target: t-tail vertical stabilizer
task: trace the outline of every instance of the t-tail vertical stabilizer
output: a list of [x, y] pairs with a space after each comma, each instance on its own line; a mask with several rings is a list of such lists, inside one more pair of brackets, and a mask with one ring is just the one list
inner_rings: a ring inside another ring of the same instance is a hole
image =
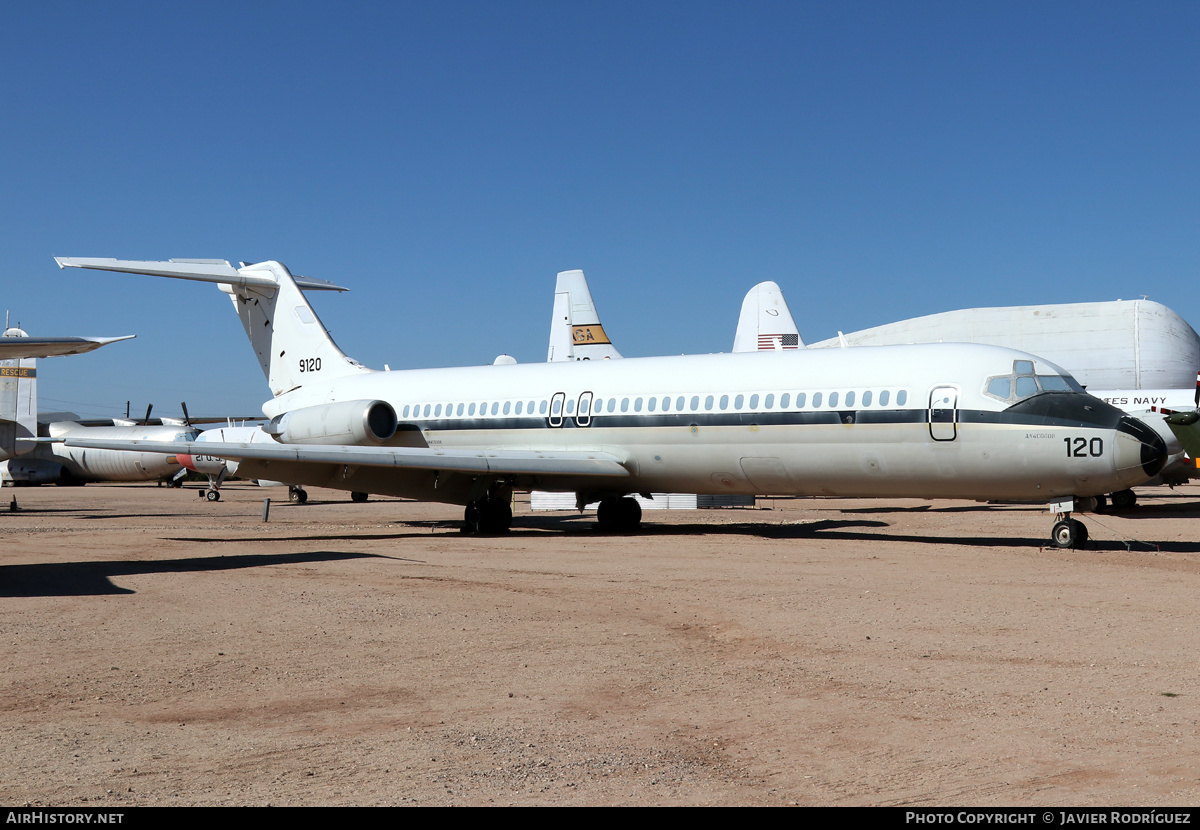
[[326, 381], [371, 371], [343, 353], [333, 340], [286, 267], [276, 260], [241, 267], [240, 274], [268, 276], [274, 284], [275, 291], [264, 291], [254, 287], [238, 288], [228, 284], [221, 284], [222, 290], [229, 294], [270, 386], [272, 394], [277, 397], [315, 380]]
[[74, 267], [184, 279], [217, 283], [221, 290], [229, 294], [269, 384], [273, 396], [277, 397], [310, 383], [367, 373], [371, 370], [345, 355], [335, 343], [301, 290], [348, 290], [325, 281], [293, 276], [281, 262], [267, 261], [235, 268], [225, 260], [171, 260], [163, 262], [61, 257], [55, 259], [61, 267]]
[[620, 354], [610, 342], [600, 322], [583, 270], [558, 272], [547, 361], [554, 362], [622, 358]]
[[781, 290], [774, 281], [765, 281], [753, 286], [744, 299], [741, 309], [732, 352], [746, 352], [801, 349], [805, 347]]

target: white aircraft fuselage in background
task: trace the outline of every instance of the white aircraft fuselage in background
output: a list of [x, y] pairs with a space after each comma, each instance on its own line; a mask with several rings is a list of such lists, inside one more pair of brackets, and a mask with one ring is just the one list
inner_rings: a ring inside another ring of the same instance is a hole
[[[941, 345], [693, 356], [375, 372], [346, 357], [335, 345], [285, 267], [275, 261], [241, 267], [105, 260], [59, 259], [60, 265], [213, 281], [230, 294], [275, 396], [263, 406], [276, 446], [192, 442], [176, 448], [124, 441], [119, 448], [200, 453], [239, 460], [239, 475], [468, 505], [467, 520], [514, 489], [572, 491], [581, 503], [609, 500], [651, 491], [1035, 500], [1093, 496], [1141, 483], [1157, 473], [1164, 460], [1164, 443], [1154, 431], [1079, 389], [1060, 369], [1040, 358], [1005, 348], [975, 345]], [[1033, 378], [1039, 394], [1021, 398], [990, 394], [999, 379]], [[98, 446], [96, 442], [68, 439], [69, 446]]]
[[[31, 451], [6, 461], [5, 478], [14, 485], [61, 484], [69, 485], [105, 481], [125, 482], [167, 480], [180, 473], [181, 465], [175, 456], [162, 453], [90, 448], [70, 447], [62, 443], [37, 443]], [[71, 422], [55, 422], [47, 426], [50, 438], [84, 437], [99, 440], [126, 441], [134, 440], [160, 442], [193, 441], [199, 433], [194, 428], [168, 425], [100, 426], [87, 426]]]

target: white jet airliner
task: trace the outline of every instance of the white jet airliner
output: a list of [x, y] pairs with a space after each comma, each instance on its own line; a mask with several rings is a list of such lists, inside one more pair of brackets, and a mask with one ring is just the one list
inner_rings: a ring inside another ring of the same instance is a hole
[[508, 496], [515, 488], [575, 492], [578, 505], [600, 500], [599, 524], [614, 529], [636, 528], [641, 513], [630, 493], [683, 492], [1053, 501], [1060, 512], [1051, 539], [1063, 547], [1086, 541], [1086, 527], [1069, 516], [1075, 501], [1143, 482], [1159, 472], [1166, 455], [1158, 433], [1090, 395], [1058, 367], [1032, 355], [1000, 347], [952, 344], [810, 351], [806, 350], [377, 372], [349, 358], [336, 346], [285, 266], [274, 261], [242, 265], [59, 258], [59, 265], [216, 282], [230, 295], [274, 395], [263, 406], [275, 444], [110, 442], [68, 438], [67, 445], [198, 453], [239, 460], [241, 475], [465, 505], [466, 530], [499, 531], [512, 522]]

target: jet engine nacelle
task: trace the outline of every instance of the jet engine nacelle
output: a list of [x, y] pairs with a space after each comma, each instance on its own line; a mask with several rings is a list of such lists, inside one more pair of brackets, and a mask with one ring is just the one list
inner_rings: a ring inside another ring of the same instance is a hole
[[393, 436], [397, 428], [398, 420], [394, 409], [384, 401], [358, 400], [302, 408], [284, 413], [262, 428], [281, 443], [296, 444], [308, 443], [353, 445], [382, 444]]

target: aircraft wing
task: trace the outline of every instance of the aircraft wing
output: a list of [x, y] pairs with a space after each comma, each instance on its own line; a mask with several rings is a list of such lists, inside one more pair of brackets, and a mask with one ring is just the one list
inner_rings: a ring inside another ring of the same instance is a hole
[[626, 477], [631, 474], [617, 455], [600, 451], [582, 451], [498, 450], [410, 447], [364, 447], [360, 446], [198, 442], [159, 442], [139, 440], [106, 440], [67, 436], [65, 446], [99, 449], [204, 455], [227, 459], [372, 466], [492, 474], [568, 475], [576, 476]]
[[0, 359], [29, 358], [39, 358], [80, 354], [89, 352], [114, 342], [132, 339], [135, 335], [116, 337], [0, 337]]
[[[102, 258], [56, 257], [55, 262], [62, 268], [81, 268], [166, 277], [233, 285], [238, 288], [257, 288], [276, 289], [278, 284], [271, 278], [241, 271], [225, 260], [197, 259], [174, 259], [166, 261], [143, 261]], [[307, 290], [330, 290], [342, 292], [348, 289], [325, 280], [293, 275], [293, 279], [299, 288]]]

